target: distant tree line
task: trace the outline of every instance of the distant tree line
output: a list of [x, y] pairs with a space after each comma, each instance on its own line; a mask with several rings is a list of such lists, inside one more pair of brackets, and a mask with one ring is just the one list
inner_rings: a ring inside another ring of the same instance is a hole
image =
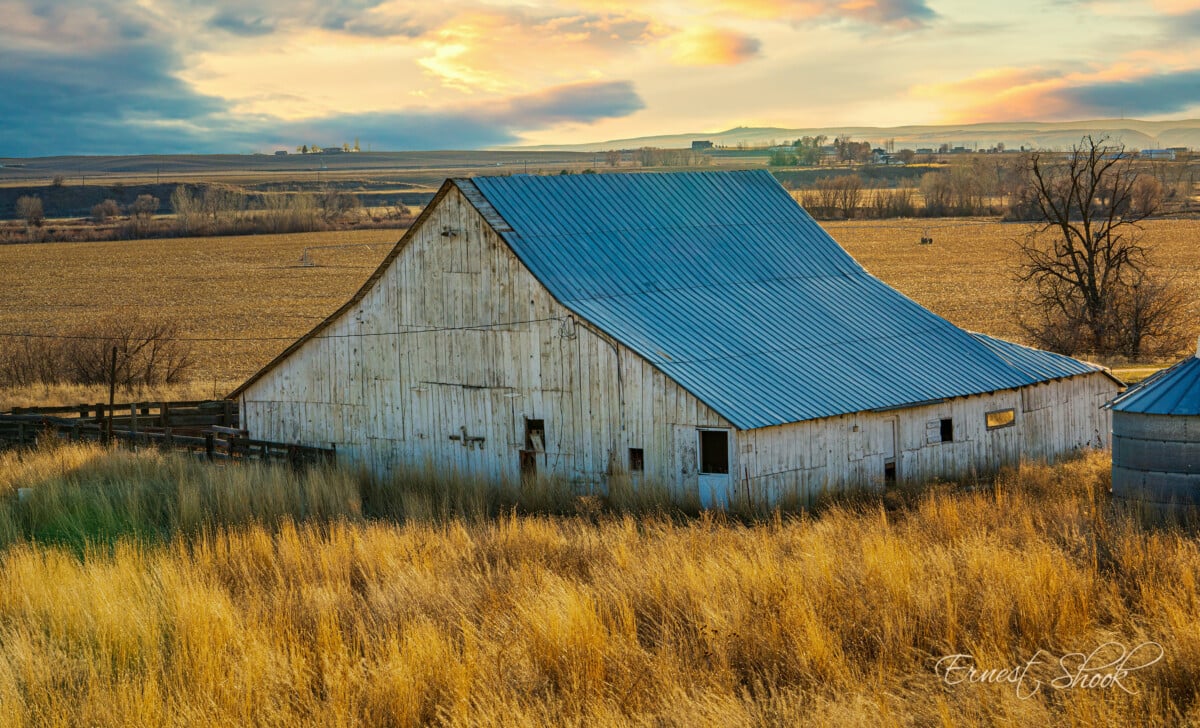
[[[822, 176], [796, 190], [797, 197], [810, 214], [819, 219], [915, 217], [998, 216], [1007, 221], [1028, 221], [1040, 219], [1037, 190], [1029, 171], [1029, 155], [1007, 159], [976, 156], [925, 172], [917, 180], [893, 179], [894, 186], [871, 188], [858, 173]], [[1165, 184], [1151, 166], [1130, 166], [1132, 185], [1129, 203], [1134, 210], [1158, 210], [1168, 201], [1187, 205], [1192, 185], [1190, 178]]]
[[[65, 224], [48, 223], [41, 198], [35, 195], [23, 195], [16, 200], [15, 210], [25, 229], [0, 226], [0, 242], [24, 242], [129, 239], [156, 237], [315, 232], [348, 226], [403, 228], [412, 222], [414, 215], [407, 205], [397, 203], [385, 208], [365, 209], [358, 196], [348, 191], [332, 188], [315, 193], [284, 191], [253, 193], [239, 187], [221, 184], [175, 185], [167, 204], [152, 194], [141, 194], [126, 205], [108, 197], [92, 207], [86, 220]], [[123, 191], [114, 185], [113, 192]]]

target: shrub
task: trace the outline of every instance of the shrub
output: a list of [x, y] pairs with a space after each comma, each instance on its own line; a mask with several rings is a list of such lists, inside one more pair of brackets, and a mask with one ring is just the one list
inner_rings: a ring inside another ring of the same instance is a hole
[[94, 223], [105, 223], [110, 219], [120, 215], [120, 206], [112, 199], [107, 199], [102, 202], [95, 205], [91, 208], [91, 218]]

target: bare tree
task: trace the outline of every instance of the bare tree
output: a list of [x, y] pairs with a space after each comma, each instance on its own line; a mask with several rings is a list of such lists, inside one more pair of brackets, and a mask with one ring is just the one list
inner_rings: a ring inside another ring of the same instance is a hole
[[89, 385], [109, 382], [112, 348], [117, 347], [116, 384], [126, 389], [185, 381], [193, 360], [190, 342], [180, 337], [181, 329], [177, 322], [164, 319], [145, 319], [135, 316], [122, 315], [111, 317], [74, 331], [66, 338], [29, 338], [0, 349], [0, 386], [27, 386], [37, 384], [71, 383]]
[[15, 206], [16, 213], [20, 218], [24, 219], [27, 225], [35, 227], [40, 227], [43, 223], [45, 218], [43, 204], [41, 198], [34, 196], [22, 196], [17, 199]]
[[1067, 353], [1122, 354], [1134, 358], [1146, 353], [1150, 342], [1162, 354], [1182, 344], [1179, 301], [1169, 284], [1152, 276], [1149, 251], [1141, 240], [1139, 223], [1157, 210], [1154, 195], [1144, 194], [1130, 156], [1122, 146], [1088, 136], [1064, 155], [1034, 153], [1028, 159], [1026, 170], [1030, 201], [1039, 221], [1020, 244], [1022, 263], [1017, 277], [1031, 288], [1033, 315], [1022, 323], [1027, 333], [1042, 346]]
[[357, 195], [337, 190], [328, 190], [317, 200], [322, 216], [326, 222], [337, 222], [356, 218], [361, 208], [361, 203]]

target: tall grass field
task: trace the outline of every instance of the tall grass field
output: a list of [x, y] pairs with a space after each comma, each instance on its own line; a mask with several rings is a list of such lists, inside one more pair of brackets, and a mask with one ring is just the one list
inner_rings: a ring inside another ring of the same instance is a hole
[[[862, 726], [1059, 725], [1169, 726], [1200, 722], [1200, 547], [1185, 530], [1141, 527], [1109, 502], [1108, 458], [1094, 453], [1054, 467], [1030, 464], [985, 483], [932, 485], [825, 506], [812, 513], [749, 519], [684, 513], [660, 499], [617, 493], [610, 502], [547, 492], [493, 492], [479, 484], [438, 482], [411, 475], [375, 484], [348, 470], [293, 471], [273, 466], [225, 467], [152, 452], [134, 453], [48, 444], [38, 450], [0, 455], [0, 725], [13, 726], [808, 725]], [[1100, 685], [1113, 668], [1082, 672], [1078, 685], [1060, 679], [1106, 642], [1094, 665], [1112, 662], [1115, 651], [1149, 644], [1123, 662], [1126, 674]], [[1027, 665], [1019, 685], [997, 675]]]

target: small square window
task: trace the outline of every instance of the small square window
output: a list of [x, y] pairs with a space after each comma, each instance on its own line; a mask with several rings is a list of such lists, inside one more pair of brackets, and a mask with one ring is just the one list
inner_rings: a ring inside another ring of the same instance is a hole
[[1000, 410], [986, 413], [986, 424], [988, 430], [998, 429], [1011, 426], [1015, 424], [1015, 409], [1010, 408], [1008, 409]]
[[954, 442], [954, 433], [953, 420], [950, 418], [945, 418], [940, 420], [940, 426], [941, 442]]
[[629, 468], [630, 472], [637, 472], [639, 473], [644, 471], [644, 450], [641, 448], [629, 448]]

